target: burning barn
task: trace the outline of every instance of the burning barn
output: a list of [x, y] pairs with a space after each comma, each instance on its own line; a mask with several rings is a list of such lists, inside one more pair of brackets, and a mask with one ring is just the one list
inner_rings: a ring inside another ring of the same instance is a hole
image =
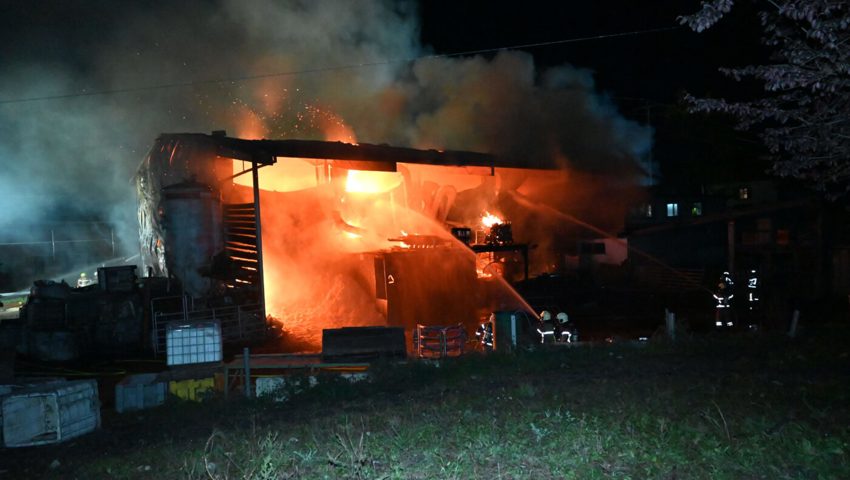
[[[573, 219], [552, 206], [589, 190], [581, 175], [544, 165], [537, 169], [512, 167], [523, 162], [482, 153], [410, 149], [380, 145], [304, 140], [251, 140], [227, 137], [223, 132], [210, 134], [162, 134], [136, 172], [140, 253], [138, 265], [103, 271], [99, 284], [75, 288], [62, 284], [36, 285], [21, 315], [29, 354], [57, 352], [56, 345], [71, 345], [62, 358], [88, 354], [146, 352], [166, 354], [168, 333], [174, 325], [214, 325], [225, 346], [233, 347], [267, 339], [271, 330], [281, 330], [290, 347], [302, 350], [321, 350], [323, 331], [343, 327], [401, 327], [410, 335], [417, 326], [464, 325], [469, 332], [494, 311], [533, 310], [509, 285], [532, 274], [558, 270], [564, 244], [574, 244], [575, 235], [564, 228], [565, 220]], [[103, 280], [116, 275], [132, 278], [118, 289]]]
[[504, 276], [527, 274], [528, 246], [514, 241], [510, 223], [492, 214], [499, 188], [496, 170], [511, 166], [495, 156], [470, 152], [419, 150], [378, 145], [296, 140], [245, 140], [214, 134], [162, 134], [136, 174], [143, 276], [166, 279], [173, 298], [158, 298], [151, 302], [151, 328], [161, 344], [164, 323], [176, 319], [220, 319], [224, 338], [243, 338], [247, 333], [263, 331], [267, 318], [301, 343], [318, 348], [323, 329], [347, 326], [402, 326], [409, 331], [417, 325], [474, 324], [492, 308], [523, 308], [523, 302], [505, 282]]

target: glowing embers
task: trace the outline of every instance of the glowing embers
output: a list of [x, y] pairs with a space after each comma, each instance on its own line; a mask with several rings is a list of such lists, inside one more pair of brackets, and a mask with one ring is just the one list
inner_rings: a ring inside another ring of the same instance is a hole
[[476, 272], [478, 278], [492, 278], [496, 277], [501, 278], [505, 276], [505, 263], [506, 259], [502, 256], [498, 255], [494, 252], [485, 252], [476, 254]]
[[392, 190], [401, 185], [403, 178], [401, 174], [397, 172], [379, 172], [367, 171], [349, 170], [347, 177], [345, 191], [351, 193], [383, 193]]
[[408, 234], [402, 231], [402, 235], [397, 238], [390, 238], [389, 241], [394, 242], [400, 242], [400, 247], [407, 249], [421, 249], [443, 247], [452, 247], [452, 240], [435, 235], [428, 235]]

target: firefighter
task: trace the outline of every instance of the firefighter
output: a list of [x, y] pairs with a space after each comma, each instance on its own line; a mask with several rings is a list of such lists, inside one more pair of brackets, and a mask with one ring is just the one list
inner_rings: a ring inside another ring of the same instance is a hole
[[717, 289], [713, 296], [716, 301], [715, 312], [715, 326], [719, 328], [730, 328], [734, 325], [731, 314], [731, 301], [734, 296], [730, 285], [725, 280], [728, 274], [724, 271], [724, 276], [718, 284]]
[[758, 318], [760, 309], [760, 290], [761, 286], [759, 277], [756, 269], [751, 269], [748, 275], [746, 293], [747, 291], [747, 305], [748, 327], [751, 330], [757, 330], [759, 322]]
[[557, 321], [554, 326], [554, 337], [556, 342], [569, 343], [573, 342], [574, 329], [569, 326], [569, 316], [564, 312], [559, 312], [556, 317]]
[[726, 284], [726, 289], [731, 293], [734, 289], [734, 283], [733, 279], [731, 275], [728, 271], [724, 271], [721, 276], [721, 281]]
[[79, 288], [91, 285], [95, 282], [93, 280], [87, 277], [85, 272], [82, 272], [77, 280], [76, 284], [76, 288]]
[[760, 282], [756, 269], [751, 269], [748, 276], [747, 285], [747, 301], [748, 309], [750, 312], [757, 310], [760, 301], [759, 296]]
[[555, 332], [552, 323], [552, 317], [550, 312], [544, 309], [539, 316], [539, 323], [537, 329], [537, 331], [540, 336], [540, 343], [542, 344], [546, 342], [547, 337], [554, 339]]
[[488, 352], [493, 350], [494, 343], [493, 326], [495, 319], [495, 315], [491, 314], [487, 322], [481, 323], [476, 332], [476, 336], [483, 349]]

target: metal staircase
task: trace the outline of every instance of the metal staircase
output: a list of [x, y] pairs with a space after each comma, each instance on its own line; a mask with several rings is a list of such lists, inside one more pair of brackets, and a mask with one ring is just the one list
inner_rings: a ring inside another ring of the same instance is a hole
[[225, 249], [236, 268], [234, 278], [227, 284], [228, 288], [244, 288], [249, 287], [256, 289], [259, 283], [258, 266], [259, 261], [256, 211], [253, 203], [246, 203], [242, 204], [223, 204], [223, 220], [225, 235]]

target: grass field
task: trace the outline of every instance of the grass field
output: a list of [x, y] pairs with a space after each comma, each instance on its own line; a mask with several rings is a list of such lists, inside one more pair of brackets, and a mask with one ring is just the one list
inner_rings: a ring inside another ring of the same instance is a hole
[[20, 478], [351, 479], [379, 478], [396, 479], [471, 478], [494, 479], [624, 478], [628, 479], [850, 479], [850, 346], [847, 326], [833, 326], [792, 340], [779, 336], [704, 337], [672, 344], [608, 345], [523, 352], [517, 355], [470, 356], [438, 364], [375, 365], [368, 381], [350, 384], [337, 377], [320, 378], [318, 387], [291, 394], [287, 403], [259, 400], [213, 400], [200, 404], [174, 402], [145, 412], [106, 415], [102, 430], [64, 445], [2, 452], [0, 477]]

